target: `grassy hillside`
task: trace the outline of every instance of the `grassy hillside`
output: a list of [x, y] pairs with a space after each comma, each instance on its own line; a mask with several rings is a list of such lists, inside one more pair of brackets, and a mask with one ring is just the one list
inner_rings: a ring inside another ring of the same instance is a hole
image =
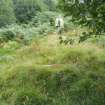
[[5, 48], [0, 49], [0, 105], [104, 105], [105, 103], [105, 56], [104, 49], [95, 45], [95, 44], [90, 43], [86, 43], [70, 45], [60, 45], [59, 43], [58, 36], [56, 35], [50, 35], [42, 38], [40, 38], [34, 39], [33, 43], [29, 46], [16, 50], [12, 50]]

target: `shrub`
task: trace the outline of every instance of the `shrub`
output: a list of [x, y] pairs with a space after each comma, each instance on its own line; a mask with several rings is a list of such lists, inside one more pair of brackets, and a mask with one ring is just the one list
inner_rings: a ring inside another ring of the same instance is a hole
[[65, 29], [66, 30], [64, 31], [73, 30], [77, 27], [76, 26], [74, 23], [73, 25], [72, 18], [73, 17], [67, 16], [65, 18], [64, 16]]
[[41, 12], [37, 13], [37, 14], [32, 20], [31, 24], [33, 24], [33, 25], [38, 27], [39, 26], [43, 24], [43, 23], [47, 23], [51, 26], [54, 26], [55, 19], [58, 14], [57, 12], [45, 11], [47, 12]]

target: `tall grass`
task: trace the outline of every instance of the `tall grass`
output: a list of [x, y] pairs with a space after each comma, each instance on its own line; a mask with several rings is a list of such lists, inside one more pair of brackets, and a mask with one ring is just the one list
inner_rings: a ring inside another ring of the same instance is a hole
[[[56, 40], [55, 36], [50, 35], [52, 36], [47, 36], [42, 39], [38, 39], [33, 41], [33, 43], [29, 46], [27, 46], [12, 53], [12, 54], [5, 51], [5, 56], [7, 54], [13, 57], [13, 60], [9, 60], [8, 64], [4, 61], [3, 65], [5, 65], [5, 66], [0, 72], [0, 101], [1, 105], [104, 105], [105, 103], [105, 58], [104, 49], [102, 49], [92, 44], [82, 44], [70, 46], [59, 45]], [[47, 40], [51, 38], [51, 40], [55, 39], [54, 43], [53, 43]], [[0, 64], [1, 66], [1, 61]]]

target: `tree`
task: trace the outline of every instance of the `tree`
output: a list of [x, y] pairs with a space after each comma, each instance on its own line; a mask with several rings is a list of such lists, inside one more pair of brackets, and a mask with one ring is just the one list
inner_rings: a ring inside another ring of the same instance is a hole
[[105, 31], [105, 0], [59, 0], [59, 5], [60, 9], [62, 9], [65, 13], [67, 15], [71, 15], [72, 17], [72, 21], [76, 22], [84, 26], [87, 26], [92, 29], [92, 32], [96, 34], [103, 33], [101, 32]]
[[32, 18], [36, 16], [37, 12], [41, 12], [46, 11], [50, 9], [53, 9], [55, 7], [53, 6], [54, 4], [52, 0], [13, 0], [14, 4], [14, 9], [16, 17], [18, 22], [23, 23], [27, 23], [32, 20]]
[[13, 8], [13, 4], [12, 0], [0, 0], [0, 27], [2, 27], [10, 24], [15, 23], [16, 20]]
[[28, 20], [29, 22], [32, 18], [33, 17], [35, 16], [37, 11], [40, 11], [40, 8], [35, 1], [37, 0], [13, 0], [14, 4], [14, 9], [17, 21], [17, 22], [22, 23], [28, 23]]
[[44, 0], [44, 2], [47, 6], [47, 8], [51, 11], [57, 10], [56, 9], [56, 1], [54, 0]]

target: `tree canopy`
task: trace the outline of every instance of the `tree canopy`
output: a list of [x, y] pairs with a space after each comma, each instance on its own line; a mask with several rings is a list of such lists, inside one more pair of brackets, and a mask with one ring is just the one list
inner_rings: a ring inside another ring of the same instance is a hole
[[50, 11], [54, 11], [56, 7], [56, 5], [55, 0], [0, 0], [0, 27], [10, 24], [17, 22], [18, 23], [27, 23], [32, 20], [32, 18], [36, 16], [37, 12]]
[[15, 22], [16, 20], [13, 7], [13, 2], [10, 0], [0, 0], [0, 27], [7, 25], [8, 25]]
[[59, 7], [64, 11], [66, 15], [71, 15], [72, 17], [72, 21], [76, 22], [84, 26], [89, 26], [87, 27], [91, 28], [93, 33], [98, 33], [98, 34], [103, 32], [104, 30], [105, 32], [105, 0], [59, 0]]

